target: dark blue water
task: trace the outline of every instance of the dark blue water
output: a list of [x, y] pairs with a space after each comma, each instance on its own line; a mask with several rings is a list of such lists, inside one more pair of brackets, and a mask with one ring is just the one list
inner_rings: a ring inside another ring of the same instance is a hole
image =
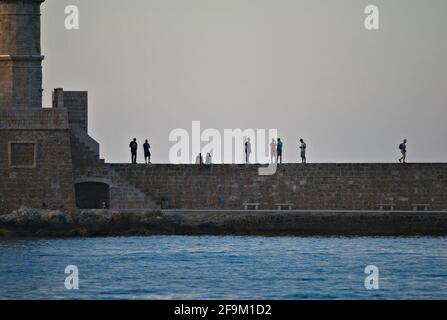
[[[133, 237], [60, 240], [26, 240], [0, 241], [0, 299], [265, 299], [447, 299], [447, 238], [273, 238], [251, 237]], [[77, 265], [80, 275], [80, 290], [69, 291], [64, 287], [66, 265]], [[379, 269], [379, 290], [366, 290], [364, 284], [366, 275], [364, 270], [367, 265], [376, 265]]]

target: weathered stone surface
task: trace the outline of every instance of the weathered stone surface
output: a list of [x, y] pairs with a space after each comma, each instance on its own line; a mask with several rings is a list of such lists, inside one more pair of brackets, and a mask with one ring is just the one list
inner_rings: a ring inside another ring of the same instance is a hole
[[40, 55], [41, 50], [40, 41], [40, 6], [43, 0], [2, 0], [0, 3], [0, 30], [5, 31], [0, 33], [0, 54], [21, 55]]
[[429, 204], [432, 210], [447, 210], [447, 164], [438, 163], [410, 164], [405, 165], [381, 163], [371, 164], [285, 164], [278, 167], [278, 172], [272, 176], [258, 176], [258, 165], [214, 165], [210, 168], [196, 165], [151, 165], [111, 164], [111, 168], [132, 185], [143, 192], [160, 206], [163, 199], [167, 199], [171, 209], [242, 209], [243, 202], [259, 202], [261, 209], [276, 209], [275, 203], [293, 203], [293, 209], [314, 210], [378, 210], [377, 204], [395, 203], [396, 209], [411, 210], [411, 204]]
[[[0, 130], [0, 208], [7, 212], [18, 208], [23, 205], [36, 208], [58, 209], [69, 212], [75, 209], [73, 174], [70, 143], [70, 135], [68, 130]], [[36, 156], [35, 167], [10, 167], [10, 160], [9, 147], [11, 142], [31, 142], [35, 144]]]
[[427, 213], [407, 212], [364, 212], [342, 211], [338, 212], [318, 211], [295, 211], [287, 212], [267, 211], [263, 212], [245, 211], [185, 211], [131, 210], [124, 211], [106, 210], [81, 210], [72, 216], [68, 216], [59, 211], [50, 211], [22, 208], [11, 214], [0, 216], [0, 236], [40, 236], [44, 237], [53, 236], [113, 236], [136, 235], [246, 235], [279, 236], [388, 236], [447, 235], [447, 212], [431, 212]]
[[50, 228], [64, 228], [73, 224], [73, 221], [70, 216], [65, 214], [61, 211], [57, 210], [46, 210], [29, 208], [25, 207], [22, 207], [9, 214], [5, 215], [0, 215], [0, 225], [2, 228], [19, 229], [37, 229], [41, 227]]
[[24, 130], [67, 130], [69, 129], [68, 120], [68, 114], [67, 109], [59, 109], [43, 108], [39, 109], [21, 108], [15, 108], [1, 109], [0, 107], [0, 130], [11, 130], [15, 129]]
[[68, 109], [69, 119], [69, 125], [76, 125], [80, 127], [83, 131], [88, 132], [88, 93], [84, 91], [63, 91], [63, 100], [64, 108]]
[[0, 99], [0, 108], [26, 107], [27, 108], [42, 108], [42, 60], [40, 42], [40, 6], [43, 1], [31, 0], [1, 0], [0, 5]]

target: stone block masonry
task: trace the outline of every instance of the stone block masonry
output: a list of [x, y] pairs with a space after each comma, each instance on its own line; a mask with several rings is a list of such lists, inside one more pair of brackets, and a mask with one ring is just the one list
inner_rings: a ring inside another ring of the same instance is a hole
[[43, 58], [40, 57], [0, 56], [0, 108], [24, 107], [27, 108], [40, 108], [42, 103], [42, 89], [41, 85], [42, 81], [42, 69], [41, 65]]
[[42, 60], [40, 42], [40, 6], [43, 1], [37, 0], [2, 0], [0, 3], [0, 108], [13, 108], [17, 107], [34, 108], [42, 108]]
[[0, 54], [21, 55], [19, 56], [31, 55], [40, 56], [41, 52], [41, 48], [40, 7], [43, 0], [2, 0], [0, 3], [0, 30], [3, 30], [0, 34]]
[[214, 165], [210, 168], [196, 165], [151, 165], [111, 164], [111, 167], [132, 185], [143, 192], [160, 206], [163, 201], [167, 201], [171, 209], [241, 209], [244, 202], [260, 202], [260, 209], [274, 209], [276, 203], [292, 203], [294, 209], [313, 210], [378, 210], [378, 204], [394, 204], [396, 210], [412, 210], [412, 204], [430, 204], [430, 210], [447, 210], [447, 164], [378, 164], [310, 164], [306, 165], [286, 164], [279, 166], [277, 174], [272, 176], [258, 176], [258, 165]]
[[86, 132], [88, 131], [88, 93], [84, 91], [84, 92], [67, 91], [63, 93], [64, 101], [64, 107], [68, 110], [69, 116], [69, 125], [77, 125]]
[[[4, 213], [24, 205], [36, 208], [60, 209], [70, 213], [75, 208], [74, 201], [73, 171], [72, 166], [70, 144], [70, 136], [68, 130], [0, 130], [0, 205]], [[10, 154], [10, 142], [23, 142], [35, 144], [35, 163], [31, 166], [15, 165], [10, 163], [10, 159], [19, 156]]]
[[64, 108], [68, 110], [68, 117], [70, 126], [77, 126], [82, 130], [87, 133], [88, 131], [88, 92], [84, 91], [65, 91], [61, 88], [57, 88], [53, 93], [53, 109]]
[[1, 109], [0, 107], [0, 130], [69, 130], [68, 119], [68, 114], [66, 109], [42, 108], [38, 109], [26, 108], [9, 108]]

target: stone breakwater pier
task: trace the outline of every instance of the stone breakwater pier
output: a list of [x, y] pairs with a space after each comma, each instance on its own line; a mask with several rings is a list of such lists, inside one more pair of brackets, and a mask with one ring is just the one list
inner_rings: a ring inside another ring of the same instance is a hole
[[424, 234], [446, 235], [447, 187], [447, 163], [406, 164], [310, 164], [306, 165], [288, 164], [280, 165], [276, 174], [271, 176], [258, 176], [259, 165], [149, 165], [108, 164], [100, 156], [100, 145], [88, 134], [88, 93], [83, 91], [65, 91], [61, 88], [54, 89], [52, 107], [42, 108], [42, 57], [40, 39], [40, 8], [44, 0], [0, 0], [0, 236], [52, 236], [144, 234], [228, 234], [291, 235], [412, 235]]
[[[257, 176], [259, 165], [215, 165], [208, 167], [197, 165], [136, 165], [103, 163], [94, 153], [73, 153], [71, 166], [65, 166], [66, 173], [45, 178], [43, 170], [3, 167], [2, 179], [10, 188], [4, 190], [2, 196], [9, 193], [10, 197], [5, 199], [10, 209], [3, 208], [0, 215], [0, 237], [38, 237], [154, 235], [249, 235], [272, 236], [413, 236], [424, 235], [447, 236], [446, 164], [312, 164], [306, 165], [288, 164], [280, 166], [274, 176]], [[70, 133], [72, 142], [71, 147], [79, 151], [74, 133]], [[43, 195], [47, 195], [53, 191], [51, 201]], [[35, 180], [29, 181], [32, 173], [36, 174]]]

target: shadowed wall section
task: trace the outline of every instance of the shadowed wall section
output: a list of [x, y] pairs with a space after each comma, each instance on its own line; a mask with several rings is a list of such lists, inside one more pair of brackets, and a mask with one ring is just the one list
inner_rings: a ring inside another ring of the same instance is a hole
[[76, 204], [77, 208], [82, 209], [106, 209], [110, 207], [110, 192], [108, 184], [97, 182], [85, 182], [83, 183], [79, 183], [75, 185], [76, 200]]

